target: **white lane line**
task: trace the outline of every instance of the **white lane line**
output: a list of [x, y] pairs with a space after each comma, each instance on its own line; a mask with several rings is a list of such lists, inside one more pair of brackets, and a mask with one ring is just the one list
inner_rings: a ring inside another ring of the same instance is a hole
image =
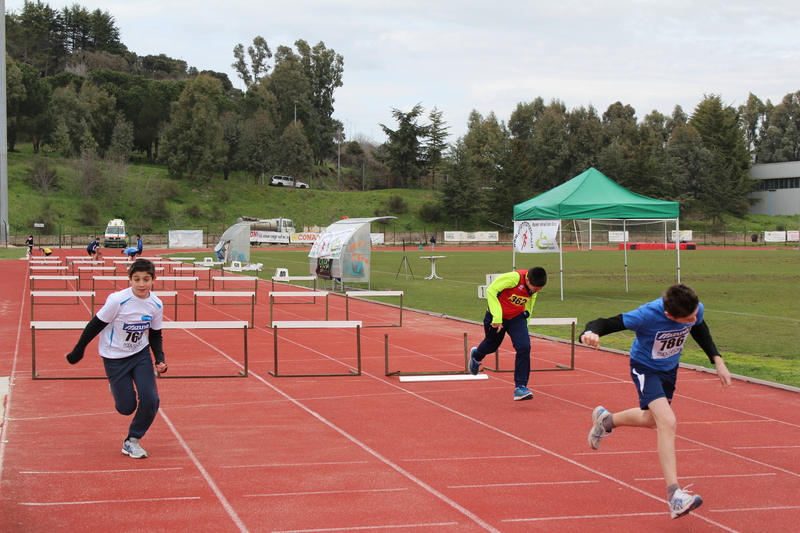
[[783, 449], [796, 448], [800, 448], [800, 446], [796, 445], [787, 445], [783, 446], [762, 446], [740, 447], [733, 447], [733, 449], [741, 450], [754, 449], [758, 450], [765, 449]]
[[221, 504], [230, 517], [242, 533], [250, 533], [246, 527], [241, 519], [230, 504], [212, 478], [177, 430], [167, 415], [163, 408], [158, 410], [168, 426], [193, 463], [214, 493]]
[[442, 523], [431, 523], [409, 524], [370, 526], [335, 528], [309, 529], [295, 530], [275, 530], [270, 533], [315, 533], [330, 532], [351, 531], [382, 530], [408, 528], [424, 528], [450, 526], [458, 525], [458, 522], [446, 522]]
[[[682, 479], [691, 479], [691, 480], [703, 478], [708, 478], [712, 479], [725, 478], [748, 477], [773, 476], [777, 476], [777, 473], [757, 473], [753, 474], [727, 474], [705, 475], [697, 475], [687, 476]], [[665, 479], [662, 477], [655, 478], [635, 478], [635, 481], [662, 481]]]
[[66, 471], [20, 471], [19, 474], [44, 474], [48, 475], [63, 474], [77, 474], [81, 475], [88, 474], [124, 473], [128, 474], [137, 472], [156, 471], [182, 470], [184, 467], [168, 467], [164, 468], [139, 468], [121, 469], [99, 470], [80, 470], [76, 471], [72, 470]]
[[709, 512], [723, 513], [732, 512], [743, 512], [760, 511], [783, 510], [800, 509], [800, 506], [777, 506], [773, 507], [760, 507], [748, 508], [726, 509], [719, 509], [709, 510]]
[[202, 499], [198, 496], [192, 497], [177, 497], [157, 498], [135, 499], [111, 500], [78, 501], [56, 502], [20, 502], [19, 505], [30, 506], [55, 506], [82, 505], [107, 504], [109, 503], [116, 504], [136, 502], [152, 502], [165, 501], [188, 500], [197, 500]]
[[220, 468], [250, 468], [281, 467], [300, 466], [304, 467], [311, 466], [347, 465], [358, 464], [367, 464], [369, 461], [340, 461], [338, 462], [324, 462], [302, 463], [280, 463], [258, 464], [242, 464], [221, 466]]
[[448, 461], [471, 460], [477, 460], [484, 461], [489, 460], [530, 458], [541, 457], [539, 454], [530, 454], [528, 455], [490, 456], [458, 457], [427, 458], [411, 459], [403, 459], [404, 462], [416, 462], [439, 461]]
[[529, 482], [507, 483], [490, 484], [470, 485], [447, 486], [451, 489], [465, 489], [480, 488], [495, 487], [518, 486], [536, 486], [543, 485], [550, 486], [559, 485], [582, 484], [598, 483], [600, 480], [585, 480], [581, 481], [565, 481], [543, 482]]
[[409, 488], [388, 488], [384, 489], [365, 489], [343, 490], [319, 491], [297, 492], [274, 493], [256, 494], [245, 494], [244, 497], [275, 497], [298, 496], [316, 495], [339, 494], [371, 493], [384, 492], [388, 492], [407, 491]]
[[[500, 520], [503, 522], [530, 522], [545, 521], [568, 520], [591, 519], [596, 519], [619, 518], [626, 517], [649, 516], [658, 516], [666, 514], [666, 511], [662, 513], [653, 512], [647, 513], [636, 513], [614, 514], [590, 515], [557, 516], [551, 517], [526, 518], [508, 519]], [[697, 516], [695, 513], [693, 516]]]

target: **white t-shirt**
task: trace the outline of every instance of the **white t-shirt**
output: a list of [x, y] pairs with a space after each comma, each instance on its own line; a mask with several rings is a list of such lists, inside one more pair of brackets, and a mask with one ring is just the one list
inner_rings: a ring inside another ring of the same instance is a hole
[[121, 291], [111, 294], [104, 305], [97, 313], [97, 317], [108, 324], [101, 333], [99, 339], [99, 352], [102, 357], [113, 359], [119, 359], [134, 355], [149, 345], [148, 329], [162, 330], [163, 308], [162, 301], [151, 292], [147, 298], [140, 298], [134, 295], [130, 287]]

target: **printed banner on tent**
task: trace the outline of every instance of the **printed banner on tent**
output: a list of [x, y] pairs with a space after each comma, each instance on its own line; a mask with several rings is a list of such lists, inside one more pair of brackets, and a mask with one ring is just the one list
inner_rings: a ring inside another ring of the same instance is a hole
[[323, 234], [315, 241], [309, 254], [310, 258], [323, 258], [328, 257], [333, 258], [337, 258], [341, 255], [343, 247], [350, 237], [358, 228], [353, 227], [345, 230], [327, 233]]
[[527, 221], [514, 221], [514, 251], [522, 253], [558, 253], [559, 249], [557, 237], [560, 226], [560, 220], [527, 220]]

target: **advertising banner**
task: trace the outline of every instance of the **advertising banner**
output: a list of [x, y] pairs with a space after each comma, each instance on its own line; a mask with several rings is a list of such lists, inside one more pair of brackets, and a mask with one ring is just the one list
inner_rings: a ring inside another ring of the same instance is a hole
[[557, 253], [560, 251], [557, 238], [560, 225], [560, 220], [531, 220], [527, 221], [514, 221], [514, 251], [521, 253]]

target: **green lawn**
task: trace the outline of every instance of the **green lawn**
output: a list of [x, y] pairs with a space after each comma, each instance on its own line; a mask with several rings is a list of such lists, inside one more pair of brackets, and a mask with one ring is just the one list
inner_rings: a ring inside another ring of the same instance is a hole
[[[796, 338], [800, 330], [800, 255], [797, 250], [749, 250], [710, 249], [683, 252], [681, 256], [681, 281], [696, 289], [706, 308], [705, 316], [717, 344], [733, 373], [800, 387], [800, 351]], [[548, 284], [538, 297], [533, 315], [544, 317], [577, 317], [581, 328], [590, 319], [612, 316], [635, 308], [658, 297], [668, 285], [676, 281], [677, 269], [675, 251], [633, 251], [628, 253], [628, 292], [625, 286], [624, 263], [622, 251], [566, 251], [563, 257], [564, 279], [564, 300], [560, 300], [559, 259], [558, 254], [516, 255], [517, 269], [538, 265], [545, 267], [550, 275]], [[437, 272], [444, 280], [423, 280], [430, 272], [430, 263], [419, 256], [430, 255], [430, 251], [408, 250], [407, 255], [414, 276], [406, 278], [402, 252], [377, 249], [372, 252], [371, 289], [376, 290], [404, 290], [404, 306], [479, 321], [483, 316], [486, 304], [477, 297], [477, 287], [485, 283], [485, 274], [509, 271], [512, 267], [512, 253], [507, 251], [450, 251], [445, 247], [437, 247], [436, 254], [447, 256], [437, 262]], [[261, 277], [269, 278], [277, 267], [288, 268], [291, 275], [306, 275], [308, 271], [307, 251], [252, 251], [251, 261], [265, 263]], [[683, 356], [683, 362], [711, 367], [702, 351], [690, 339]], [[628, 350], [633, 337], [631, 332], [621, 332], [602, 339], [602, 346]], [[541, 327], [536, 332], [559, 337], [566, 336], [565, 329]]]

